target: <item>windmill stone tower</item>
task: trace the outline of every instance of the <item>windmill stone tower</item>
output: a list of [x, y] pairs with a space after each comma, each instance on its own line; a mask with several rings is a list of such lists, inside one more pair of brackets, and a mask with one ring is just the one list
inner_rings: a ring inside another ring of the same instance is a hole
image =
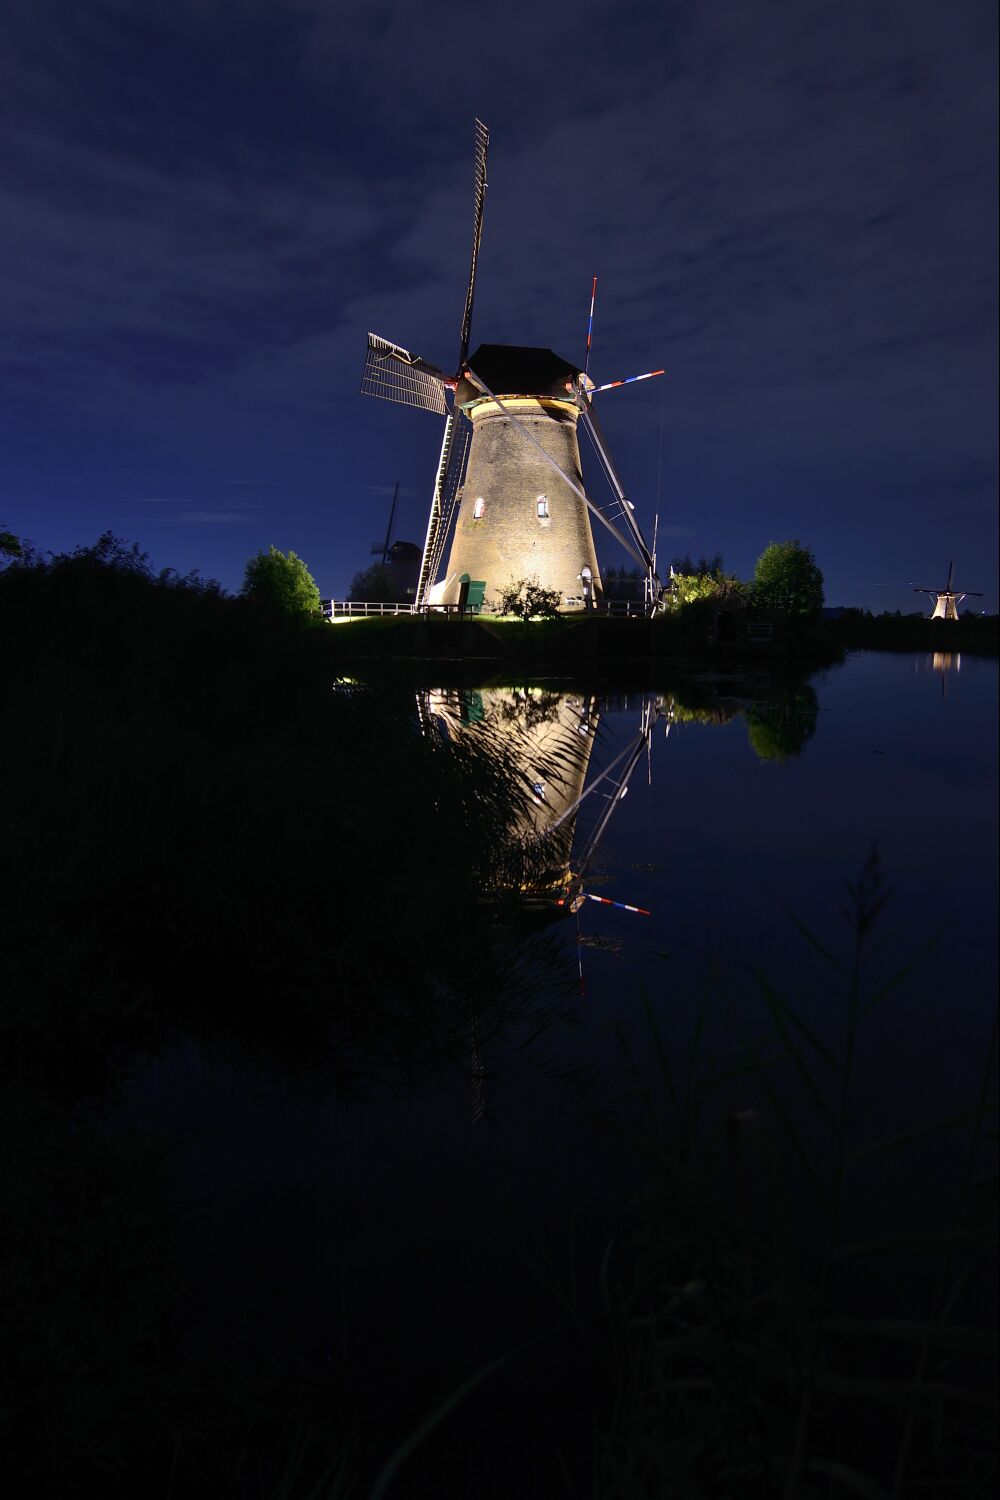
[[490, 398], [464, 377], [458, 383], [455, 402], [472, 423], [472, 435], [458, 517], [439, 602], [458, 603], [463, 579], [484, 582], [488, 593], [496, 593], [511, 581], [534, 577], [559, 593], [561, 605], [572, 599], [601, 598], [601, 585], [589, 513], [563, 475], [583, 486], [577, 431], [581, 372], [546, 348], [482, 344], [469, 363], [499, 400]]

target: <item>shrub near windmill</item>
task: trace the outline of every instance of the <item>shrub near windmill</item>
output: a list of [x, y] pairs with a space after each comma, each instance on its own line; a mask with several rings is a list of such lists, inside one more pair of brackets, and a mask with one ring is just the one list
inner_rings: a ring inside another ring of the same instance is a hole
[[[596, 393], [664, 373], [660, 370], [595, 387], [588, 373], [544, 347], [483, 344], [469, 357], [470, 332], [485, 199], [488, 130], [476, 120], [474, 217], [471, 265], [463, 316], [457, 372], [451, 375], [396, 344], [370, 332], [361, 389], [363, 393], [446, 415], [415, 602], [418, 608], [442, 604], [476, 604], [527, 577], [558, 593], [561, 611], [585, 608], [601, 600], [603, 594], [591, 526], [593, 515], [645, 572], [647, 605], [652, 613], [662, 593], [654, 562], [611, 457], [591, 402]], [[614, 497], [606, 513], [591, 500], [584, 487], [578, 437], [580, 423], [591, 440]], [[596, 279], [593, 284], [587, 342], [588, 365]], [[453, 534], [446, 567], [439, 578], [449, 536]]]

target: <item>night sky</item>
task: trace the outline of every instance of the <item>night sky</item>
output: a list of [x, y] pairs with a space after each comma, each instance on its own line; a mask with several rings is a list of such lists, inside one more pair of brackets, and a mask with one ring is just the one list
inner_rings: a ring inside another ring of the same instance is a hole
[[[582, 364], [591, 277], [600, 277], [591, 372], [599, 382], [665, 365], [667, 377], [596, 397], [610, 444], [647, 534], [659, 499], [661, 554], [718, 552], [745, 577], [768, 540], [795, 537], [814, 547], [830, 603], [920, 609], [909, 584], [943, 585], [947, 569], [996, 611], [996, 26], [993, 0], [715, 0], [538, 7], [316, 0], [0, 0], [0, 522], [44, 548], [65, 549], [110, 529], [148, 549], [156, 567], [196, 568], [236, 589], [248, 557], [271, 543], [304, 556], [324, 595], [342, 596], [384, 528], [394, 482], [402, 484], [398, 536], [422, 542], [442, 419], [358, 395], [366, 331], [375, 331], [450, 369], [456, 361], [470, 249], [474, 116], [491, 128], [489, 184], [472, 341], [546, 345]], [[601, 564], [629, 560], [600, 538]], [[587, 479], [598, 502], [607, 500], [594, 465]]]

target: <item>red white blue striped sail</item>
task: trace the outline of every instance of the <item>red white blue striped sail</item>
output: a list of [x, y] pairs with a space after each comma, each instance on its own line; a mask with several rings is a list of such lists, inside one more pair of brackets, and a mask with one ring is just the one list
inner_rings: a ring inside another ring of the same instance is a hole
[[650, 910], [633, 905], [616, 901], [590, 893], [586, 893], [587, 899], [604, 904], [635, 913], [647, 915], [651, 914]]
[[591, 394], [596, 394], [603, 391], [665, 374], [665, 370], [662, 369], [649, 372], [639, 375], [622, 379], [599, 386], [595, 387]]
[[589, 373], [589, 363], [591, 351], [592, 339], [592, 332], [597, 283], [597, 275], [593, 277], [591, 300], [586, 343], [586, 357], [584, 371], [585, 374]]

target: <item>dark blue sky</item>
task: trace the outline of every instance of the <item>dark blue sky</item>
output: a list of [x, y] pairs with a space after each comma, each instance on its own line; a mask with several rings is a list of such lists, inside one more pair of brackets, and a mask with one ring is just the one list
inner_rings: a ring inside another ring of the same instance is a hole
[[941, 583], [953, 557], [957, 579], [997, 609], [996, 253], [996, 30], [993, 0], [796, 0], [581, 3], [569, 8], [262, 0], [0, 0], [0, 521], [44, 547], [64, 549], [110, 528], [148, 549], [156, 565], [195, 568], [235, 589], [248, 556], [271, 543], [304, 556], [325, 595], [342, 595], [383, 529], [395, 480], [403, 486], [399, 535], [421, 542], [440, 437], [440, 418], [360, 397], [357, 386], [369, 327], [449, 368], [456, 358], [470, 244], [473, 116], [491, 127], [489, 187], [472, 341], [548, 344], [568, 360], [582, 360], [591, 275], [600, 276], [592, 368], [599, 381], [666, 365], [667, 378], [600, 396], [602, 421], [644, 526], [651, 531], [659, 478], [660, 554], [719, 551], [744, 576], [768, 540], [797, 537], [814, 547], [830, 602], [920, 608], [908, 585]]

